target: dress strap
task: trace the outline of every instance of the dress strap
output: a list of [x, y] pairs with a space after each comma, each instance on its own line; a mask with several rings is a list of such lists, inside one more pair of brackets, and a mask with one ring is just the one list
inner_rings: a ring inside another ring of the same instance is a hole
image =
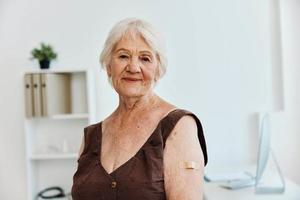
[[98, 151], [97, 145], [99, 144], [99, 129], [101, 125], [101, 123], [97, 123], [88, 126], [84, 128], [84, 148], [81, 155], [92, 153], [96, 154], [100, 153]]
[[193, 117], [197, 125], [198, 133], [198, 139], [199, 141], [203, 152], [205, 164], [206, 165], [208, 160], [206, 144], [203, 132], [203, 129], [200, 121], [196, 115], [189, 111], [181, 109], [178, 109], [174, 111], [170, 112], [163, 122], [162, 127], [163, 147], [165, 148], [166, 141], [168, 137], [176, 125], [177, 123], [183, 116], [188, 115]]

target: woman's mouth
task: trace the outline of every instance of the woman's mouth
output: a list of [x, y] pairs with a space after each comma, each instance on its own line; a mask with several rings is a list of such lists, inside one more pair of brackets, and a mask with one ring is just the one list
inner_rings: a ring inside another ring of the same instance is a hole
[[140, 79], [128, 77], [124, 77], [126, 78], [121, 78], [124, 80], [128, 82], [137, 82], [142, 80]]

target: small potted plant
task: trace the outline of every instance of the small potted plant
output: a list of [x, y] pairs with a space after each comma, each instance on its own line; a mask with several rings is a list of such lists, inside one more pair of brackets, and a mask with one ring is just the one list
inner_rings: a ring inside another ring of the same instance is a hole
[[49, 45], [47, 45], [43, 43], [41, 43], [40, 48], [34, 48], [31, 52], [32, 58], [30, 59], [37, 59], [39, 62], [41, 70], [42, 69], [47, 69], [51, 66], [50, 65], [51, 60], [53, 60], [57, 58], [57, 54], [54, 52], [53, 48]]

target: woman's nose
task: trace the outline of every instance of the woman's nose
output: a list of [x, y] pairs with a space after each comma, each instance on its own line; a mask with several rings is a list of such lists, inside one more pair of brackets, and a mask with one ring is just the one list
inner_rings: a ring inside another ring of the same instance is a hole
[[137, 73], [141, 71], [140, 64], [137, 58], [131, 58], [130, 62], [127, 67], [126, 70], [129, 72], [133, 73]]

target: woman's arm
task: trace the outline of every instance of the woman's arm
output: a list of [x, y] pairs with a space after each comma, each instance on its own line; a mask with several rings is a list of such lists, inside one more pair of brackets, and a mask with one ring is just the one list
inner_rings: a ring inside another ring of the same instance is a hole
[[180, 119], [167, 139], [166, 144], [164, 151], [164, 168], [165, 186], [167, 198], [169, 200], [199, 200], [203, 198], [203, 186], [204, 164], [204, 159], [201, 147], [198, 138], [197, 131], [197, 126], [195, 120], [190, 116], [185, 116]]

